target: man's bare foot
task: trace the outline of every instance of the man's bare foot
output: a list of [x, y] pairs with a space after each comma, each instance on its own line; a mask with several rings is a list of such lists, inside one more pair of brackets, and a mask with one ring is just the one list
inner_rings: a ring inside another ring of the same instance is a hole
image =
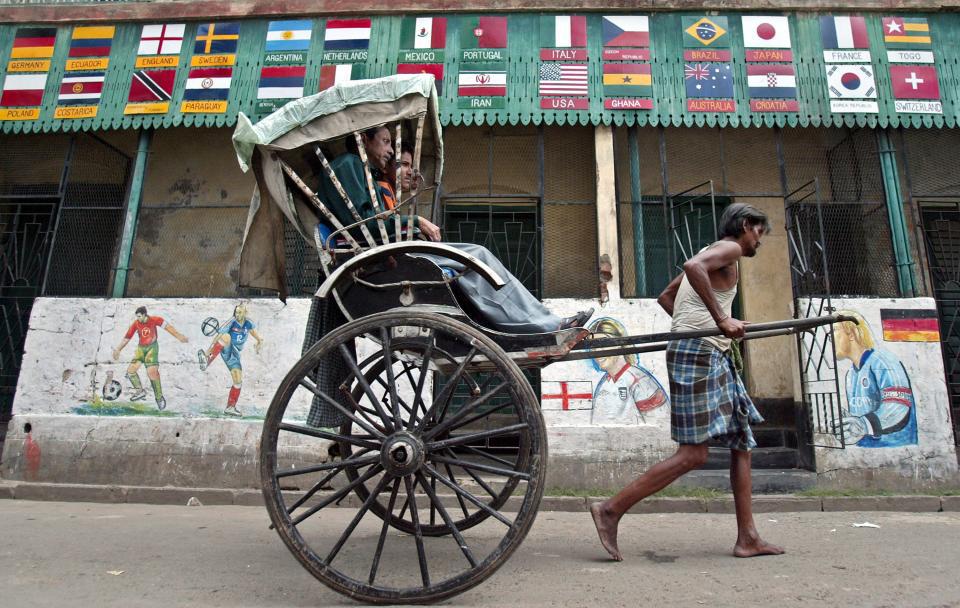
[[610, 555], [613, 560], [618, 561], [622, 561], [623, 559], [617, 545], [617, 529], [619, 518], [615, 519], [605, 511], [603, 502], [591, 503], [590, 509], [601, 543], [604, 548]]
[[777, 555], [784, 554], [786, 550], [781, 547], [767, 543], [758, 537], [752, 539], [738, 540], [733, 552], [734, 556], [741, 558], [746, 558], [765, 555]]

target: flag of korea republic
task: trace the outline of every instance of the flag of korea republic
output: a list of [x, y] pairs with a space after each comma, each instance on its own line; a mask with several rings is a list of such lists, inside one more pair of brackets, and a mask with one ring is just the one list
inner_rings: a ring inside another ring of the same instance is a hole
[[872, 66], [868, 64], [845, 65], [839, 64], [826, 66], [826, 73], [828, 82], [829, 96], [834, 99], [844, 99], [848, 98], [859, 99], [871, 99], [876, 98], [876, 85]]
[[106, 72], [82, 72], [80, 73], [69, 73], [65, 75], [61, 83], [58, 100], [58, 104], [62, 105], [85, 104], [97, 104], [101, 97]]
[[405, 17], [402, 21], [400, 47], [402, 49], [443, 49], [446, 44], [446, 30], [447, 20], [443, 17]]
[[796, 98], [796, 80], [794, 67], [790, 64], [782, 65], [767, 65], [747, 64], [747, 74], [749, 95], [753, 98]]
[[545, 48], [581, 48], [586, 46], [587, 37], [586, 16], [569, 16], [557, 15], [555, 16], [541, 16], [541, 46]]
[[303, 96], [306, 66], [263, 66], [261, 70], [261, 76], [258, 88], [257, 99], [295, 99]]
[[900, 65], [890, 65], [891, 80], [894, 97], [898, 99], [927, 100], [940, 100], [940, 94], [937, 74], [935, 66]]
[[743, 16], [742, 21], [744, 44], [745, 48], [790, 48], [791, 45], [788, 16]]
[[458, 75], [458, 95], [462, 97], [497, 96], [506, 96], [506, 65], [501, 63], [488, 64], [463, 64]]
[[224, 101], [228, 99], [232, 76], [232, 67], [217, 67], [215, 68], [194, 68], [190, 70], [183, 95], [183, 101]]
[[47, 73], [35, 74], [22, 74], [10, 73], [5, 76], [2, 92], [0, 96], [0, 106], [5, 107], [30, 106], [37, 106], [41, 105], [47, 77]]

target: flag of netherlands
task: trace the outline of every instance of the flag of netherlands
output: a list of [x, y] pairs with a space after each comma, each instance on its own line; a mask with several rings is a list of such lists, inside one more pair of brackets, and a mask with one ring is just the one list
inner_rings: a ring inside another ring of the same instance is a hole
[[214, 68], [194, 68], [190, 70], [183, 95], [183, 101], [224, 101], [228, 98], [232, 77], [232, 67], [216, 67]]
[[791, 42], [788, 16], [743, 16], [742, 21], [744, 44], [745, 48], [791, 48]]
[[794, 67], [790, 65], [767, 65], [747, 64], [747, 71], [748, 88], [751, 98], [796, 98], [796, 79]]
[[463, 64], [458, 75], [458, 95], [462, 97], [501, 96], [506, 96], [506, 73], [505, 66], [500, 64]]
[[482, 48], [506, 48], [508, 31], [506, 18], [488, 16], [471, 19], [463, 19], [461, 29], [461, 48], [465, 49]]
[[74, 29], [71, 40], [68, 56], [72, 58], [81, 57], [102, 57], [109, 56], [116, 26], [81, 26]]
[[345, 50], [368, 49], [371, 31], [371, 19], [328, 19], [324, 39], [324, 50]]
[[127, 102], [138, 103], [145, 103], [161, 101], [170, 101], [176, 78], [176, 70], [169, 69], [165, 70], [134, 70]]
[[105, 72], [88, 72], [84, 73], [72, 73], [65, 75], [61, 83], [58, 100], [58, 104], [66, 105], [86, 103], [97, 103], [101, 97], [105, 76]]
[[257, 99], [293, 99], [303, 97], [306, 66], [266, 66], [261, 68], [261, 76], [258, 88]]
[[604, 47], [649, 47], [649, 16], [603, 16], [602, 21], [602, 38]]
[[869, 49], [869, 39], [864, 16], [820, 16], [822, 42], [825, 49]]
[[265, 52], [308, 50], [312, 34], [312, 20], [294, 20], [292, 21], [270, 21], [268, 28]]
[[229, 54], [236, 53], [238, 44], [240, 26], [239, 22], [222, 22], [198, 25], [194, 54]]
[[443, 17], [406, 17], [402, 23], [400, 49], [441, 49], [446, 47], [446, 32], [447, 20]]
[[12, 59], [30, 59], [49, 58], [53, 56], [56, 38], [56, 28], [18, 28], [15, 37], [10, 57]]
[[426, 64], [400, 63], [397, 67], [397, 74], [416, 74], [425, 73], [432, 74], [435, 80], [435, 84], [437, 88], [438, 94], [442, 94], [442, 88], [444, 72], [444, 64]]
[[891, 65], [890, 70], [893, 94], [896, 99], [909, 99], [940, 100], [940, 94], [936, 66]]
[[156, 24], [152, 25], [143, 25], [138, 51], [138, 55], [161, 55], [180, 54], [184, 35], [185, 24]]
[[541, 96], [574, 95], [586, 96], [588, 91], [588, 67], [587, 63], [577, 64], [564, 64], [545, 62], [540, 64], [539, 77], [539, 91]]
[[47, 77], [47, 73], [37, 74], [20, 74], [10, 73], [5, 76], [2, 92], [0, 96], [0, 107], [36, 106], [41, 105]]
[[586, 29], [586, 16], [543, 16], [541, 20], [542, 34], [542, 47], [563, 48], [580, 48], [585, 47], [587, 38]]
[[362, 64], [328, 64], [321, 66], [318, 91], [323, 91], [341, 83], [359, 79], [361, 76]]

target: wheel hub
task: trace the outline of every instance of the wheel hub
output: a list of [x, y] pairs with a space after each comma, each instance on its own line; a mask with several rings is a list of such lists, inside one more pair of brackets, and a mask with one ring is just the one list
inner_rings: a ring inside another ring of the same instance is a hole
[[411, 474], [418, 470], [423, 463], [425, 454], [423, 444], [417, 437], [405, 431], [401, 431], [391, 436], [385, 441], [381, 450], [381, 463], [386, 472], [394, 476], [402, 476]]

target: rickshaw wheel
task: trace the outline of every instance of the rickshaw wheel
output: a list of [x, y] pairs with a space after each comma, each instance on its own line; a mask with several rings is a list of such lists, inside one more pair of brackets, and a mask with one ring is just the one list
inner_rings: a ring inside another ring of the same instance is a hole
[[[355, 320], [327, 334], [287, 374], [274, 397], [264, 422], [260, 459], [262, 488], [271, 520], [288, 548], [311, 574], [338, 592], [369, 603], [413, 603], [437, 601], [461, 593], [488, 578], [517, 549], [533, 523], [543, 490], [546, 458], [546, 437], [538, 400], [518, 367], [497, 344], [472, 327], [440, 314], [404, 310], [385, 312]], [[342, 356], [350, 370], [338, 396], [325, 394], [312, 381], [323, 362], [334, 356]], [[321, 429], [305, 424], [306, 411], [315, 395], [350, 417], [339, 429]], [[331, 441], [339, 445], [342, 459], [324, 462]], [[352, 354], [354, 344], [360, 352], [373, 352], [361, 361]], [[304, 494], [291, 494], [290, 488], [307, 489]], [[464, 395], [458, 404], [452, 405], [455, 394]], [[343, 501], [354, 508], [334, 508]], [[326, 491], [331, 482], [339, 487]]]

